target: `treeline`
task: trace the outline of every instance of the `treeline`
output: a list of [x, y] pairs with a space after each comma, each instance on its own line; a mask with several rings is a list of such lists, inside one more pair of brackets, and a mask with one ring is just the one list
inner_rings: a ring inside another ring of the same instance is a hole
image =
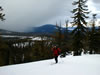
[[19, 39], [20, 40], [16, 39], [18, 40], [9, 40], [11, 41], [7, 40], [2, 42], [1, 41], [0, 39], [0, 66], [14, 64], [24, 63], [33, 61], [37, 61], [47, 59], [49, 59], [53, 57], [52, 55], [51, 48], [52, 44], [51, 46], [51, 41], [49, 40], [42, 40], [38, 41], [40, 40], [34, 41], [32, 41], [28, 39], [21, 39], [23, 40]]

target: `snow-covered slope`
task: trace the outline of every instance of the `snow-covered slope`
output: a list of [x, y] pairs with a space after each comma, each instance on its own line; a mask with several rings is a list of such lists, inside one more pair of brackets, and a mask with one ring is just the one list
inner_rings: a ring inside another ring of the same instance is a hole
[[30, 63], [22, 64], [18, 65], [14, 65], [10, 66], [0, 67], [0, 75], [100, 75], [100, 55], [85, 55], [81, 56], [68, 56], [65, 58], [59, 58], [59, 63], [57, 64], [53, 64], [55, 63], [54, 60], [55, 59], [41, 61]]

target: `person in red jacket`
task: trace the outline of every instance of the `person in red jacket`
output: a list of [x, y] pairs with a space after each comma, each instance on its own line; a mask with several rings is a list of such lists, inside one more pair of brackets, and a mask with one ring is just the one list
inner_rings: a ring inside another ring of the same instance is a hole
[[56, 63], [58, 63], [58, 57], [60, 52], [61, 52], [60, 48], [57, 48], [55, 45], [52, 49], [55, 60]]

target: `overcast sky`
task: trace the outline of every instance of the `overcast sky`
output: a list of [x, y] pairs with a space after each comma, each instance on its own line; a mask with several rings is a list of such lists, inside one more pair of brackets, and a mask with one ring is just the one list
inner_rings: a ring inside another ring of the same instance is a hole
[[[65, 20], [70, 20], [71, 22], [71, 16], [72, 16], [74, 15], [69, 12], [75, 7], [72, 4], [73, 1], [76, 1], [74, 0], [0, 0], [0, 2], [1, 6], [5, 9], [4, 10], [3, 12], [7, 15], [5, 16], [6, 20], [4, 22], [0, 22], [0, 28], [11, 30], [18, 31], [23, 31], [31, 27], [38, 26], [46, 24], [56, 24], [56, 22], [60, 22], [61, 21], [63, 25]], [[88, 0], [87, 5], [88, 3], [88, 7], [91, 12], [91, 13], [95, 13], [99, 14], [97, 16], [98, 20], [100, 17], [100, 0]]]

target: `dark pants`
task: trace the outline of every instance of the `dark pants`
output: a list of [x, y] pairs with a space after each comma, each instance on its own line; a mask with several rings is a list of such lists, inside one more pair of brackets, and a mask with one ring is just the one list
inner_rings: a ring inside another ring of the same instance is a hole
[[57, 64], [58, 62], [58, 56], [55, 56], [55, 60]]

